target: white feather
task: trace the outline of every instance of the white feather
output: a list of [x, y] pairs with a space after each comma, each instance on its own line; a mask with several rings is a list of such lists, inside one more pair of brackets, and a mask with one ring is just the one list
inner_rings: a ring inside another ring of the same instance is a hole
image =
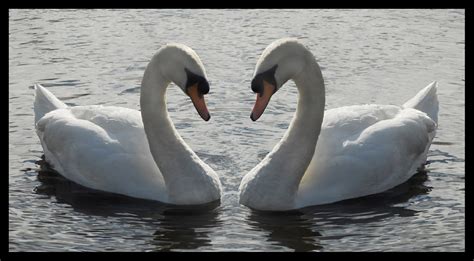
[[298, 41], [290, 38], [278, 40], [267, 47], [258, 62], [256, 72], [260, 73], [278, 64], [274, 77], [281, 86], [289, 79], [294, 79], [299, 92], [298, 106], [294, 117], [287, 131], [282, 139], [266, 157], [242, 179], [240, 187], [240, 202], [252, 208], [264, 210], [285, 210], [335, 202], [382, 192], [407, 181], [426, 160], [428, 150], [435, 135], [437, 125], [438, 101], [436, 95], [436, 82], [430, 84], [402, 106], [384, 105], [366, 105], [342, 107], [324, 111], [325, 99], [324, 83], [320, 69], [313, 55]]
[[[176, 43], [161, 48], [148, 65], [146, 77], [142, 83], [141, 111], [111, 106], [84, 106], [68, 107], [47, 90], [39, 85], [36, 86], [36, 98], [34, 103], [37, 133], [44, 150], [46, 161], [63, 176], [81, 185], [94, 189], [126, 195], [133, 197], [153, 200], [169, 203], [186, 205], [207, 203], [220, 198], [221, 185], [217, 174], [194, 153], [176, 131], [167, 114], [165, 92], [170, 81], [181, 83], [185, 82], [184, 67], [204, 75], [204, 69], [197, 55], [188, 47]], [[163, 72], [163, 65], [168, 66], [167, 71]]]

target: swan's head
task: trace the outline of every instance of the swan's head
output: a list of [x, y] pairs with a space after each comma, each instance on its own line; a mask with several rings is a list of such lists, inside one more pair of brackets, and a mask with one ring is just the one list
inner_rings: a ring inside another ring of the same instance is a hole
[[254, 122], [262, 115], [272, 95], [278, 91], [288, 80], [293, 78], [301, 72], [305, 67], [309, 50], [295, 38], [284, 38], [275, 41], [268, 46], [263, 52], [257, 63], [253, 79], [251, 83], [251, 87], [253, 92], [257, 93], [257, 99], [251, 114], [251, 118]]
[[201, 117], [206, 121], [210, 120], [210, 116], [203, 96], [209, 92], [209, 85], [204, 67], [199, 57], [194, 50], [187, 46], [182, 44], [167, 44], [158, 51], [153, 60], [158, 61], [157, 65], [161, 73], [165, 78], [167, 80], [176, 84], [184, 93], [190, 97], [196, 109]]

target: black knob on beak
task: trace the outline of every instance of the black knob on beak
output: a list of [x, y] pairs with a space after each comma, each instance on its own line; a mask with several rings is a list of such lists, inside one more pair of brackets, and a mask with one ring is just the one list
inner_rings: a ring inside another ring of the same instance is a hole
[[262, 93], [263, 90], [262, 79], [259, 78], [262, 78], [258, 76], [254, 78], [251, 83], [251, 88], [254, 93]]
[[203, 78], [198, 84], [198, 89], [200, 93], [200, 94], [205, 95], [203, 94], [208, 94], [209, 92], [209, 83]]
[[266, 82], [271, 84], [276, 87], [275, 73], [278, 66], [279, 65], [276, 65], [271, 68], [263, 72], [256, 75], [251, 82], [251, 88], [253, 92], [262, 95], [264, 90], [263, 81], [267, 81]]
[[196, 74], [190, 71], [186, 68], [185, 67], [186, 77], [187, 75], [186, 89], [189, 87], [194, 85], [197, 84], [198, 86], [199, 95], [203, 95], [209, 93], [209, 84], [207, 80], [202, 76]]

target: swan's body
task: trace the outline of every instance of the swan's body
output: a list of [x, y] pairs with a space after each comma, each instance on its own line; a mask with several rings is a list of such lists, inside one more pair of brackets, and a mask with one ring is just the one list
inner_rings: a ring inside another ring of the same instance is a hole
[[[206, 76], [202, 66], [195, 53], [189, 48], [182, 45], [167, 45], [156, 54], [148, 66], [142, 82], [141, 95], [141, 111], [111, 106], [84, 106], [68, 107], [47, 90], [36, 84], [35, 113], [36, 129], [45, 153], [45, 157], [55, 170], [67, 178], [81, 185], [94, 189], [121, 194], [133, 197], [160, 201], [165, 203], [191, 205], [211, 202], [220, 199], [221, 185], [219, 179], [215, 172], [197, 156], [178, 134], [167, 113], [165, 94], [171, 80], [184, 88], [186, 77], [182, 66], [198, 75]], [[202, 116], [206, 111], [197, 107]], [[174, 67], [176, 71], [166, 72]]]
[[251, 118], [255, 120], [261, 115], [272, 94], [288, 80], [293, 79], [298, 87], [299, 99], [295, 116], [283, 138], [267, 156], [243, 178], [240, 187], [240, 202], [254, 209], [269, 210], [286, 210], [335, 202], [382, 192], [398, 185], [409, 179], [426, 160], [428, 149], [435, 135], [437, 124], [438, 103], [436, 93], [436, 82], [429, 85], [402, 106], [388, 105], [371, 105], [349, 106], [324, 111], [325, 97], [323, 78], [316, 60], [306, 48], [294, 39], [282, 39], [267, 47], [259, 61], [252, 86], [253, 90], [259, 93]]

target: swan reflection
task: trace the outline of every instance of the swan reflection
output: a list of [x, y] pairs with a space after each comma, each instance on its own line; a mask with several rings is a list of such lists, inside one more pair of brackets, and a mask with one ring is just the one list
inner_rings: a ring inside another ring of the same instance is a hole
[[269, 232], [267, 240], [270, 244], [282, 245], [297, 252], [308, 251], [320, 251], [324, 250], [325, 240], [334, 239], [335, 236], [325, 234], [325, 227], [330, 226], [333, 231], [335, 226], [340, 226], [342, 229], [355, 224], [365, 224], [373, 222], [380, 222], [387, 218], [394, 216], [407, 217], [417, 215], [418, 211], [408, 208], [408, 201], [416, 197], [429, 193], [431, 188], [423, 184], [428, 178], [427, 172], [421, 171], [406, 182], [386, 192], [356, 199], [347, 200], [331, 204], [309, 207], [297, 210], [282, 212], [251, 210], [248, 219], [250, 225], [255, 229]]
[[143, 230], [150, 230], [149, 235], [142, 238], [150, 246], [152, 251], [162, 251], [196, 249], [209, 245], [211, 241], [208, 235], [210, 228], [220, 226], [219, 215], [219, 201], [197, 206], [180, 206], [164, 204], [159, 202], [132, 198], [110, 193], [89, 189], [66, 179], [50, 169], [44, 161], [39, 161], [41, 168], [38, 172], [38, 180], [42, 183], [34, 190], [38, 194], [55, 197], [58, 203], [70, 205], [76, 211], [88, 215], [106, 217], [121, 217], [134, 222], [144, 226]]

